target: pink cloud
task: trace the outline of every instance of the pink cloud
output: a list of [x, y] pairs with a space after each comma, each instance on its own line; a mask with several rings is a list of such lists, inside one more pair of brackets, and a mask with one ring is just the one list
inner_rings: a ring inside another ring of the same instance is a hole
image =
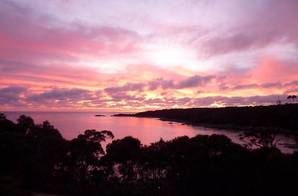
[[283, 62], [273, 58], [264, 58], [258, 65], [251, 73], [251, 78], [258, 82], [267, 81], [279, 81], [281, 82], [292, 81], [298, 78], [298, 61], [297, 63], [287, 62]]
[[103, 26], [98, 26], [92, 27], [85, 25], [73, 24], [68, 27], [60, 27], [51, 25], [51, 18], [40, 17], [35, 15], [29, 8], [19, 6], [5, 1], [1, 3], [0, 10], [0, 28], [1, 26], [0, 39], [1, 43], [0, 48], [0, 59], [20, 60], [27, 63], [34, 62], [43, 63], [49, 61], [76, 61], [82, 56], [86, 58], [91, 57], [103, 58], [106, 56], [124, 53], [131, 53], [137, 49], [137, 43], [140, 39], [137, 33], [128, 30], [115, 27]]
[[[249, 5], [247, 8], [239, 6], [239, 8], [243, 9], [243, 13], [247, 17], [240, 17], [237, 23], [222, 31], [220, 31], [211, 36], [203, 42], [203, 50], [209, 55], [219, 55], [228, 53], [239, 52], [251, 49], [263, 48], [280, 41], [292, 43], [298, 46], [298, 24], [296, 19], [298, 15], [297, 11], [298, 7], [298, 2], [294, 0], [287, 0], [283, 1], [271, 0], [270, 1], [262, 2], [252, 10]], [[255, 5], [252, 1], [251, 5]], [[234, 4], [236, 7], [237, 3]]]
[[[102, 9], [97, 0], [87, 4], [88, 13], [82, 13], [80, 8], [77, 15], [68, 10], [75, 10], [81, 5], [82, 1], [54, 1], [41, 3], [37, 1], [22, 2], [17, 0], [7, 1], [0, 1], [0, 102], [7, 108], [17, 109], [15, 103], [27, 109], [51, 106], [57, 109], [72, 108], [90, 109], [95, 108], [107, 108], [111, 109], [132, 107], [140, 110], [145, 108], [192, 107], [196, 106], [265, 104], [274, 103], [275, 97], [297, 92], [298, 64], [297, 56], [298, 36], [297, 10], [298, 6], [297, 1], [289, 0], [282, 2], [275, 0], [260, 2], [231, 1], [231, 2], [212, 1], [208, 3], [196, 2], [174, 2], [170, 10], [167, 3], [153, 4], [149, 2], [135, 1], [135, 4], [128, 6], [122, 2], [114, 6], [119, 12]], [[114, 8], [112, 4], [100, 2], [110, 8]], [[37, 9], [41, 5], [48, 10]], [[68, 15], [60, 10], [73, 14]], [[96, 6], [103, 10], [98, 11]], [[105, 70], [111, 68], [112, 72]], [[89, 5], [95, 5], [94, 9]]]

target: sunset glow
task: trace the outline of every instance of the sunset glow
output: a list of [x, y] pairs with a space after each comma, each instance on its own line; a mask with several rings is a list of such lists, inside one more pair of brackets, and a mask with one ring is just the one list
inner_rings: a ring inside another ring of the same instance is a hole
[[279, 1], [275, 0], [233, 0], [229, 1], [217, 0], [190, 1], [174, 0], [155, 1], [147, 0], [113, 1], [53, 0], [49, 1], [31, 0], [1, 0], [0, 8], [0, 110], [7, 111], [136, 111], [167, 108], [206, 107], [216, 107], [242, 105], [261, 105], [275, 104], [278, 99], [285, 100], [289, 94], [298, 94], [298, 1], [292, 0]]

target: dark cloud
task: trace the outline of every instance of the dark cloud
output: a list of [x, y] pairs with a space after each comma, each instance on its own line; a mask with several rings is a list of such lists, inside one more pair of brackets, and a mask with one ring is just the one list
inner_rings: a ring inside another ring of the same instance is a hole
[[196, 87], [206, 84], [206, 83], [211, 81], [214, 77], [212, 76], [201, 76], [195, 75], [193, 76], [188, 78], [180, 82], [175, 86], [178, 88], [187, 88]]
[[295, 88], [291, 88], [285, 91], [284, 94], [293, 94], [298, 95], [298, 88], [297, 87]]
[[147, 85], [148, 85], [148, 90], [155, 90], [159, 88], [165, 89], [174, 88], [175, 86], [174, 82], [171, 80], [167, 80], [160, 78], [158, 78], [158, 79], [150, 81], [149, 81]]
[[90, 107], [94, 108], [94, 106], [111, 108], [124, 107], [130, 106], [128, 107], [142, 108], [145, 106], [149, 108], [172, 108], [173, 106], [178, 107], [199, 107], [222, 106], [260, 105], [264, 105], [275, 104], [279, 98], [283, 103], [287, 102], [287, 93], [290, 94], [297, 93], [297, 88], [294, 88], [283, 95], [265, 95], [244, 97], [236, 96], [229, 97], [227, 96], [211, 96], [198, 98], [188, 97], [183, 97], [177, 98], [170, 95], [154, 98], [147, 99], [144, 94], [141, 93], [129, 94], [125, 91], [113, 94], [109, 94], [111, 98], [102, 99], [101, 97], [105, 95], [100, 91], [90, 91], [83, 89], [79, 89], [75, 88], [71, 89], [59, 88], [52, 89], [38, 94], [30, 94], [30, 90], [23, 87], [11, 86], [11, 87], [0, 88], [0, 104], [7, 106], [14, 106], [21, 105], [25, 107], [28, 106], [35, 108], [41, 106], [49, 107], [54, 106], [57, 108], [62, 107], [70, 107], [72, 108], [79, 103], [80, 107]]
[[92, 100], [94, 99], [93, 94], [92, 92], [87, 90], [74, 88], [72, 89], [61, 88], [57, 88], [38, 94], [32, 95], [27, 97], [27, 101], [33, 103], [74, 103], [80, 101]]
[[277, 82], [272, 82], [256, 84], [256, 83], [245, 84], [233, 85], [228, 85], [223, 83], [219, 83], [219, 89], [222, 90], [237, 90], [254, 89], [267, 89], [274, 88], [278, 89], [282, 88], [283, 89], [290, 88], [294, 88], [298, 86], [298, 81], [293, 81], [285, 83]]
[[201, 107], [224, 106], [232, 106], [255, 105], [265, 105], [276, 104], [277, 100], [280, 99], [284, 104], [286, 101], [286, 95], [266, 95], [264, 96], [258, 96], [242, 97], [236, 96], [232, 97], [222, 96], [212, 96], [197, 98], [187, 97], [177, 98], [173, 97], [157, 98], [144, 100], [143, 103], [152, 106], [158, 106], [161, 108], [172, 108], [173, 106], [180, 107]]
[[264, 35], [260, 35], [260, 39], [256, 37], [255, 33], [251, 34], [247, 34], [241, 33], [235, 34], [228, 37], [224, 37], [221, 35], [220, 37], [216, 37], [209, 40], [204, 46], [205, 46], [205, 50], [209, 53], [213, 55], [239, 51], [244, 50], [251, 48], [259, 48], [264, 47], [276, 40], [279, 37], [276, 35], [272, 35], [268, 34], [267, 36], [265, 32], [261, 32], [265, 34]]
[[172, 80], [165, 80], [161, 78], [148, 82], [148, 89], [150, 90], [154, 90], [158, 88], [167, 89], [180, 89], [187, 88], [198, 87], [203, 85], [209, 82], [214, 78], [216, 77], [212, 76], [203, 76], [196, 75], [189, 77], [179, 82], [175, 82]]
[[109, 95], [112, 99], [111, 101], [115, 102], [126, 101], [134, 100], [136, 99], [135, 96], [129, 95], [128, 93], [124, 92], [120, 92], [118, 93], [109, 93]]
[[[256, 88], [260, 85], [256, 84], [245, 84], [241, 85], [237, 85], [231, 88], [231, 89], [236, 90], [248, 89], [255, 88]], [[229, 89], [227, 86], [226, 89]]]
[[206, 107], [214, 105], [228, 106], [232, 106], [251, 105], [265, 105], [276, 104], [277, 99], [286, 100], [284, 95], [266, 95], [264, 96], [258, 96], [242, 97], [236, 96], [232, 97], [220, 96], [216, 96], [199, 98], [192, 100], [191, 105], [197, 106], [199, 107], [206, 106]]
[[128, 93], [131, 92], [138, 92], [138, 94], [143, 91], [146, 85], [143, 83], [128, 83], [126, 84], [121, 86], [105, 88], [104, 91], [113, 99], [111, 100], [115, 102], [124, 101], [140, 101], [144, 99], [139, 95], [132, 95]]
[[294, 80], [296, 81], [292, 81], [285, 84], [285, 86], [298, 86], [298, 80]]
[[144, 89], [145, 85], [146, 84], [140, 83], [128, 83], [122, 86], [114, 87], [105, 88], [105, 91], [110, 94], [118, 93], [120, 92], [137, 91], [142, 91]]
[[284, 86], [286, 89], [284, 93], [285, 94], [298, 94], [298, 81], [296, 80], [294, 81], [289, 82], [285, 84], [284, 85]]
[[260, 84], [260, 87], [263, 88], [280, 88], [285, 85], [281, 84], [283, 83], [277, 82], [274, 82], [270, 83], [266, 83]]
[[152, 80], [146, 83], [128, 83], [124, 85], [115, 87], [110, 87], [105, 89], [106, 93], [114, 98], [128, 97], [127, 92], [142, 92], [146, 89], [153, 91], [159, 88], [164, 89], [179, 89], [197, 87], [201, 86], [212, 80], [215, 76], [202, 76], [194, 75], [179, 82], [175, 82], [172, 80], [166, 80], [162, 78], [157, 78], [159, 79]]
[[226, 89], [235, 90], [252, 89], [269, 88], [280, 88], [284, 86], [282, 83], [276, 82], [272, 82], [274, 83], [270, 83], [254, 84], [246, 84], [236, 85], [232, 87], [226, 87]]
[[7, 105], [19, 105], [21, 103], [21, 99], [23, 99], [19, 96], [26, 91], [26, 89], [25, 87], [17, 86], [10, 86], [8, 87], [0, 88], [0, 104]]

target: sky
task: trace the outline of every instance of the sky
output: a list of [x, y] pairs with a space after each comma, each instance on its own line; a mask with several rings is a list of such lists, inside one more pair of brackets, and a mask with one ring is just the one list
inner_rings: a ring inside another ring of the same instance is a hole
[[112, 0], [108, 1], [94, 0], [0, 0], [0, 111], [124, 111], [128, 112], [168, 108], [213, 107], [275, 104], [277, 100], [286, 101], [286, 96], [298, 94], [298, 0], [292, 0], [142, 0]]

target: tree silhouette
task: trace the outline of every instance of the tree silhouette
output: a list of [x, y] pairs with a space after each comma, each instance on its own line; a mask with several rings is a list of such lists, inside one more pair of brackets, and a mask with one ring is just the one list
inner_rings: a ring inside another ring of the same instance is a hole
[[297, 97], [296, 95], [293, 95], [292, 98], [294, 101], [298, 98]]
[[112, 142], [113, 143], [107, 145], [107, 151], [109, 158], [110, 159], [117, 162], [121, 162], [129, 160], [135, 160], [140, 152], [141, 144], [139, 140], [130, 136], [128, 136], [120, 140], [116, 140]]
[[[23, 116], [17, 124], [0, 115], [0, 151], [1, 155], [0, 174], [0, 195], [29, 195], [33, 192], [51, 193], [55, 195], [101, 195], [105, 196], [118, 195], [137, 195], [150, 196], [169, 195], [173, 196], [188, 195], [192, 196], [201, 195], [298, 195], [298, 153], [290, 154], [282, 154], [275, 146], [275, 136], [266, 132], [257, 134], [253, 133], [243, 136], [249, 139], [254, 138], [253, 143], [261, 147], [257, 149], [246, 148], [239, 144], [235, 144], [228, 137], [221, 135], [200, 135], [193, 137], [182, 136], [168, 141], [161, 140], [149, 145], [142, 145], [139, 140], [130, 136], [112, 141], [106, 148], [106, 153], [100, 143], [114, 137], [111, 131], [105, 131], [88, 130], [71, 140], [65, 140], [56, 128], [47, 121], [36, 125], [32, 119]], [[28, 133], [18, 130], [22, 128], [29, 129]]]
[[1, 113], [0, 114], [0, 121], [6, 120], [6, 118], [5, 114]]
[[279, 142], [276, 137], [276, 133], [268, 131], [263, 131], [257, 132], [253, 131], [249, 131], [247, 132], [242, 133], [244, 134], [240, 134], [240, 139], [246, 143], [244, 144], [248, 147], [253, 148], [257, 147], [260, 148], [276, 148]]
[[74, 182], [73, 188], [82, 191], [86, 191], [90, 184], [89, 182], [94, 173], [98, 174], [98, 170], [100, 166], [100, 157], [105, 154], [104, 150], [100, 142], [106, 141], [106, 139], [113, 139], [114, 135], [109, 131], [106, 130], [102, 131], [97, 131], [93, 129], [91, 130], [86, 130], [83, 135], [82, 133], [76, 138], [70, 141], [66, 150], [64, 160], [59, 164], [59, 168], [57, 172], [58, 172], [60, 176], [67, 176], [67, 179]]
[[21, 115], [17, 120], [18, 125], [21, 131], [22, 130], [24, 133], [28, 133], [30, 130], [31, 129], [35, 126], [34, 120], [30, 117], [25, 115]]
[[297, 97], [296, 95], [290, 95], [286, 98], [291, 102], [291, 101], [294, 102], [296, 102], [294, 101], [298, 98]]

